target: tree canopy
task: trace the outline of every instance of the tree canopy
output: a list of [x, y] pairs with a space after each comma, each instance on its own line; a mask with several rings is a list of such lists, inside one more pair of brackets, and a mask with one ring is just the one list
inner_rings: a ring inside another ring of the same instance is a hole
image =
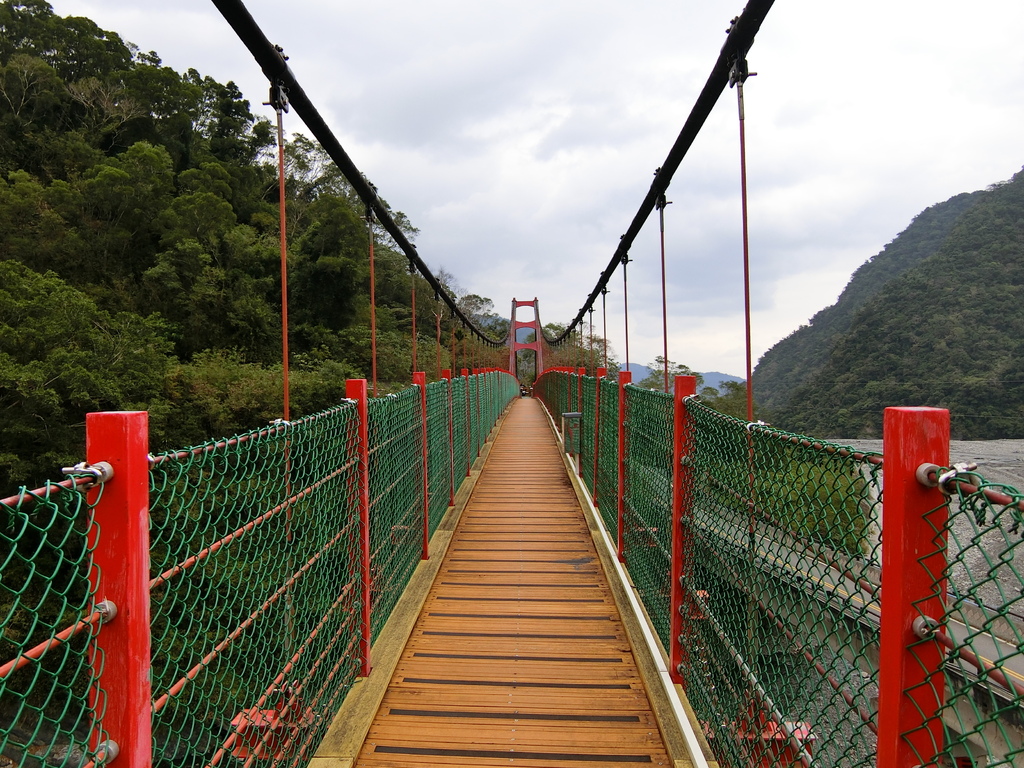
[[[754, 376], [755, 389], [772, 405], [772, 420], [783, 428], [830, 438], [880, 437], [885, 406], [930, 406], [950, 409], [953, 437], [960, 439], [1024, 438], [1024, 323], [1016, 309], [1024, 299], [1024, 171], [1007, 181], [970, 195], [957, 196], [920, 214], [908, 229], [856, 273], [837, 305], [818, 314], [810, 328], [802, 328], [763, 357]], [[828, 333], [815, 330], [819, 317], [827, 318]]]
[[[84, 412], [97, 409], [149, 409], [154, 452], [256, 427], [280, 415], [282, 334], [277, 169], [272, 124], [255, 113], [234, 83], [221, 83], [192, 69], [182, 74], [86, 18], [57, 16], [45, 0], [0, 1], [0, 268], [0, 398], [6, 418], [0, 428], [0, 487], [37, 483], [82, 457]], [[362, 202], [319, 145], [297, 133], [285, 144], [292, 411], [297, 416], [333, 405], [343, 396], [345, 376], [370, 376], [368, 227]], [[386, 390], [409, 384], [413, 286], [418, 290], [415, 321], [422, 349], [436, 343], [436, 316], [442, 315], [445, 342], [436, 353], [442, 368], [499, 365], [506, 356], [468, 344], [422, 278], [412, 274], [384, 231], [375, 229], [378, 374]], [[489, 299], [471, 294], [462, 299], [498, 334], [502, 323]], [[411, 239], [417, 230], [399, 210], [393, 215]], [[435, 374], [434, 360], [419, 367]]]

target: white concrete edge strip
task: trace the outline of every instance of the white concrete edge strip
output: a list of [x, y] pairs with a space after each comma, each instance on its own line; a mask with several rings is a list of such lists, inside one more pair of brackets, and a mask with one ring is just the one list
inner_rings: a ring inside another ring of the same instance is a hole
[[[625, 568], [619, 560], [617, 551], [605, 526], [601, 515], [594, 505], [586, 484], [581, 481], [573, 484], [580, 488], [595, 519], [601, 532], [601, 541], [615, 566], [618, 578], [627, 587], [631, 608], [638, 619], [646, 643], [656, 665], [660, 682], [672, 706], [673, 712], [683, 734], [692, 757], [694, 768], [709, 768], [704, 751], [691, 725], [671, 678], [660, 641], [656, 637]], [[575, 479], [578, 479], [578, 469], [572, 456], [567, 456], [568, 463], [574, 470]], [[564, 454], [564, 442], [556, 427], [554, 431]], [[555, 426], [553, 418], [545, 406], [544, 410], [553, 426]]]

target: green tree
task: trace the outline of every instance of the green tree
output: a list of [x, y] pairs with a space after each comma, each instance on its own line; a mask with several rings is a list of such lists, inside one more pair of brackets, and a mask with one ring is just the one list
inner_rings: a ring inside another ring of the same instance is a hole
[[[667, 391], [665, 387], [665, 357], [658, 355], [655, 361], [647, 366], [652, 372], [637, 384], [638, 386], [659, 391]], [[668, 364], [668, 380], [669, 392], [673, 386], [674, 377], [680, 375], [697, 376], [697, 386], [698, 392], [703, 384], [703, 377], [684, 364], [674, 362], [669, 359]]]
[[5, 415], [0, 422], [0, 487], [8, 488], [17, 483], [39, 482], [59, 474], [59, 468], [84, 459], [84, 416], [87, 411], [149, 409], [158, 432], [166, 415], [162, 395], [164, 375], [171, 365], [170, 348], [159, 321], [127, 313], [112, 315], [97, 308], [95, 302], [51, 273], [40, 274], [12, 261], [0, 261], [0, 411]]

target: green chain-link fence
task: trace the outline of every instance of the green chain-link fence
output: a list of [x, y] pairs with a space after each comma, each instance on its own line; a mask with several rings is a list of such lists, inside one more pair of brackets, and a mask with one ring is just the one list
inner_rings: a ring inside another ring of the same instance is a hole
[[683, 570], [683, 684], [718, 760], [729, 765], [807, 762], [830, 766], [866, 766], [874, 764], [878, 667], [879, 557], [877, 521], [881, 509], [878, 458], [724, 416], [692, 399], [685, 406], [691, 428], [684, 474], [688, 500], [681, 523], [690, 567]]
[[452, 409], [450, 385], [446, 379], [427, 384], [426, 397], [427, 401], [428, 447], [428, 474], [430, 534], [434, 533], [451, 501], [453, 488], [451, 435], [452, 431]]
[[599, 407], [597, 411], [599, 422], [597, 426], [598, 437], [595, 448], [597, 452], [596, 491], [596, 504], [606, 527], [613, 541], [617, 543], [618, 461], [619, 389], [616, 383], [607, 379], [603, 379], [598, 382]]
[[451, 380], [452, 420], [453, 424], [452, 437], [454, 475], [456, 485], [460, 484], [462, 479], [468, 474], [472, 461], [469, 444], [469, 412], [467, 407], [468, 391], [468, 381], [464, 376]]
[[[278, 765], [303, 765], [312, 754], [360, 668], [358, 648], [362, 609], [358, 499], [357, 408], [348, 404], [309, 418], [155, 458], [151, 472], [151, 606], [154, 713], [154, 766], [205, 766], [212, 760], [257, 758]], [[279, 718], [273, 729], [260, 728], [267, 718]]]
[[626, 441], [625, 486], [623, 517], [623, 556], [638, 593], [665, 648], [669, 647], [669, 631], [671, 574], [673, 410], [671, 395], [629, 386], [625, 388], [627, 402], [625, 428]]
[[[673, 466], [673, 399], [663, 394], [625, 386], [623, 554], [632, 580], [667, 650], [675, 641], [685, 691], [716, 759], [726, 766], [772, 765], [874, 766], [877, 754], [882, 558], [882, 456], [724, 416], [692, 398], [684, 399], [682, 462]], [[949, 587], [945, 611], [929, 616], [921, 607], [921, 640], [909, 647], [919, 667], [928, 663], [927, 647], [942, 644], [944, 663], [931, 663], [919, 711], [935, 710], [915, 730], [928, 732], [930, 741], [916, 753], [921, 765], [969, 767], [1021, 765], [1024, 751], [1024, 493], [988, 483], [973, 470], [939, 470], [950, 498], [948, 520], [934, 527], [929, 538], [942, 549], [945, 568], [930, 575], [934, 586], [919, 603]], [[596, 494], [603, 522], [614, 540], [618, 519], [618, 384], [584, 379], [582, 464], [587, 487]], [[672, 471], [679, 470], [680, 636], [670, 633]], [[535, 391], [555, 418], [570, 404], [576, 384], [567, 372], [550, 371], [535, 383]], [[588, 478], [588, 465], [597, 456], [596, 482]], [[919, 567], [929, 564], [930, 551], [918, 552]], [[914, 695], [896, 686], [896, 696]]]
[[[358, 407], [352, 402], [303, 419], [150, 458], [150, 583], [153, 707], [153, 766], [171, 768], [223, 765], [306, 766], [362, 666], [363, 602], [359, 507], [360, 461]], [[104, 741], [102, 674], [118, 672], [92, 652], [102, 617], [93, 603], [91, 545], [104, 542], [82, 491], [53, 485], [0, 502], [0, 754], [12, 767], [83, 766], [93, 757], [90, 747]], [[424, 531], [423, 430], [420, 390], [416, 388], [368, 402], [369, 465], [365, 468], [370, 499], [371, 629], [378, 634], [421, 556]], [[453, 481], [457, 491], [469, 463], [467, 436], [476, 433], [482, 441], [519, 388], [508, 374], [488, 373], [475, 377], [480, 407], [467, 410], [467, 379], [433, 383], [427, 387], [427, 444], [432, 526], [436, 526], [452, 495], [452, 453], [460, 446], [462, 464]]]
[[371, 623], [371, 639], [375, 640], [402, 593], [422, 553], [423, 531], [422, 422], [420, 393], [417, 389], [406, 389], [402, 393], [369, 400], [369, 447]]
[[581, 409], [580, 436], [580, 446], [581, 478], [593, 498], [595, 489], [595, 445], [597, 420], [596, 415], [596, 390], [599, 383], [595, 377], [583, 377], [583, 400]]
[[[931, 675], [922, 698], [936, 708], [933, 721], [922, 726], [942, 735], [940, 740], [926, 740], [932, 747], [919, 755], [922, 765], [938, 756], [957, 761], [957, 766], [1018, 766], [1024, 763], [1024, 553], [1024, 494], [1012, 487], [987, 482], [983, 476], [962, 468], [950, 471], [938, 469], [949, 497], [943, 526], [931, 529], [936, 543], [946, 545], [945, 569], [931, 574], [934, 594], [942, 594], [944, 582], [947, 588], [944, 615], [929, 615], [923, 607], [918, 610], [925, 626], [942, 627], [938, 636], [947, 660], [941, 674]], [[911, 652], [930, 643], [927, 634]], [[928, 562], [927, 552], [921, 552], [922, 565]]]
[[94, 755], [90, 747], [106, 739], [96, 714], [103, 709], [89, 655], [90, 641], [101, 629], [90, 583], [90, 545], [100, 533], [94, 524], [91, 506], [75, 483], [53, 484], [0, 501], [0, 711], [0, 754], [3, 765], [78, 766]]

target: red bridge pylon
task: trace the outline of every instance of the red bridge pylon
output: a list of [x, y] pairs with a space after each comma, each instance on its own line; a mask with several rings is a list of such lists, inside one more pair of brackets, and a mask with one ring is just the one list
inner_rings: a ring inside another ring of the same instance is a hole
[[[543, 343], [541, 326], [539, 318], [539, 303], [536, 297], [531, 301], [519, 301], [512, 298], [510, 344], [509, 371], [518, 378], [517, 354], [520, 349], [530, 349], [535, 351], [536, 357], [536, 376], [544, 370], [543, 359]], [[521, 306], [531, 306], [534, 310], [534, 315], [532, 321], [526, 322], [516, 320], [516, 309]], [[534, 330], [534, 342], [520, 342], [518, 332], [520, 328], [529, 328]]]

